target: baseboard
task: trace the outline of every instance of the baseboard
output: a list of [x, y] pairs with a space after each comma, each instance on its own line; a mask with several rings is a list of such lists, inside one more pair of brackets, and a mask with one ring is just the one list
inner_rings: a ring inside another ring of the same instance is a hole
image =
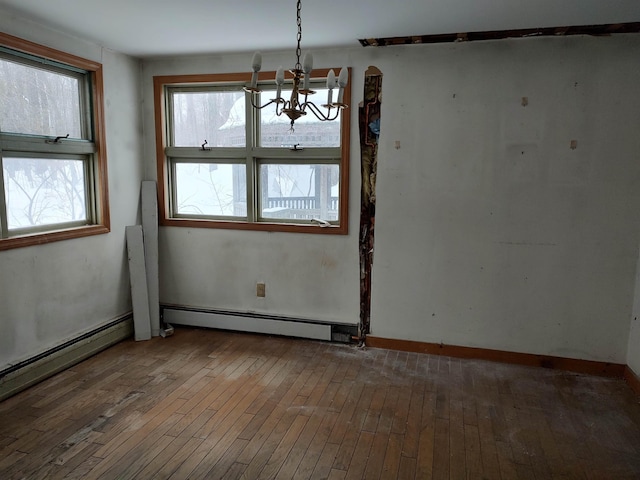
[[163, 304], [161, 308], [162, 321], [167, 324], [209, 328], [302, 338], [349, 343], [353, 336], [357, 335], [357, 325], [301, 318], [265, 314], [254, 312], [247, 312], [231, 311]]
[[0, 371], [0, 401], [5, 399], [107, 348], [112, 345], [132, 336], [133, 332], [132, 314], [128, 313], [98, 328], [77, 337], [33, 357]]
[[594, 375], [622, 378], [625, 374], [626, 365], [612, 363], [524, 353], [469, 347], [393, 339], [371, 336], [366, 336], [366, 345], [375, 348], [383, 348], [404, 351], [471, 359], [485, 360], [498, 362], [563, 370]]
[[640, 396], [640, 377], [627, 365], [624, 370], [624, 378], [627, 383], [636, 394]]

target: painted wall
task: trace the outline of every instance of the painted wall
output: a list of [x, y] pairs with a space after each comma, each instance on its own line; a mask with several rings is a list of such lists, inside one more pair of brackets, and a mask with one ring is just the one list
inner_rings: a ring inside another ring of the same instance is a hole
[[[338, 322], [357, 323], [359, 319], [359, 279], [357, 241], [359, 202], [359, 181], [356, 116], [352, 116], [352, 177], [350, 196], [350, 235], [338, 236], [164, 227], [160, 229], [160, 301], [164, 303], [247, 312], [256, 312]], [[148, 178], [156, 179], [155, 137], [153, 133], [153, 76], [197, 73], [248, 72], [252, 54], [146, 60], [143, 63], [143, 80], [146, 166]], [[329, 52], [314, 52], [314, 63], [318, 66], [355, 66], [347, 53]], [[273, 70], [294, 60], [293, 52], [263, 54], [263, 70]], [[257, 298], [256, 293], [256, 282], [264, 282], [266, 286], [266, 298]], [[362, 89], [362, 80], [355, 88], [354, 100]], [[363, 76], [361, 69], [356, 77]], [[282, 126], [286, 134], [288, 126]]]
[[[377, 65], [384, 74], [377, 199], [376, 238], [372, 309], [372, 334], [379, 336], [625, 363], [640, 229], [640, 174], [638, 126], [640, 122], [640, 35], [605, 38], [576, 37], [510, 40], [477, 43], [315, 51], [316, 66], [350, 65], [353, 69], [353, 106], [362, 99], [362, 76], [368, 65]], [[358, 277], [359, 153], [355, 107], [352, 111], [350, 236], [341, 237], [169, 228], [161, 229], [161, 302], [358, 322]], [[144, 125], [152, 125], [152, 75], [248, 71], [251, 55], [158, 59], [143, 62]], [[292, 52], [264, 54], [265, 70], [292, 63]], [[155, 179], [154, 140], [146, 128], [146, 175]], [[255, 282], [266, 281], [267, 299], [255, 298]]]
[[107, 322], [131, 310], [124, 226], [138, 222], [139, 188], [143, 176], [139, 79], [140, 73], [139, 61], [5, 13], [0, 10], [0, 31], [86, 58], [99, 61], [103, 64], [105, 89], [105, 106], [111, 218], [111, 233], [103, 235], [0, 252], [0, 370], [10, 364], [32, 356]]
[[640, 35], [610, 38], [548, 38], [397, 49], [397, 57], [385, 66], [375, 259], [373, 283], [372, 333], [378, 336], [624, 363], [626, 357], [640, 226], [640, 137], [637, 130], [640, 125]]

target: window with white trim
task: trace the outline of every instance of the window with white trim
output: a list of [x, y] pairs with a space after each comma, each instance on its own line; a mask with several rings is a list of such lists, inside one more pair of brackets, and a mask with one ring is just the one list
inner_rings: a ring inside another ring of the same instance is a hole
[[[159, 186], [164, 200], [161, 210], [161, 222], [165, 225], [181, 226], [328, 233], [347, 233], [349, 116], [346, 108], [338, 120], [321, 122], [311, 113], [297, 120], [292, 130], [287, 116], [276, 117], [273, 105], [260, 110], [252, 108], [248, 94], [242, 90], [248, 79], [243, 74], [154, 77], [155, 84]], [[326, 78], [315, 78], [313, 101], [319, 106], [327, 102]], [[275, 83], [272, 88], [265, 82], [261, 87], [262, 105], [275, 95]], [[281, 94], [287, 96], [286, 83]]]
[[109, 228], [106, 185], [106, 160], [102, 137], [103, 126], [101, 114], [102, 88], [101, 65], [93, 62], [13, 37], [2, 34], [0, 38], [0, 249], [10, 248], [107, 232]]

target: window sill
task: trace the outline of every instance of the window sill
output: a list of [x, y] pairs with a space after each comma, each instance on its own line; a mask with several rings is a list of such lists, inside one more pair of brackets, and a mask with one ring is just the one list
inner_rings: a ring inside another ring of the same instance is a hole
[[340, 225], [322, 226], [310, 224], [274, 223], [263, 222], [223, 221], [202, 220], [188, 219], [161, 219], [160, 226], [182, 227], [193, 228], [207, 228], [258, 231], [300, 233], [317, 234], [344, 235], [348, 234], [348, 229], [346, 225]]
[[0, 251], [37, 245], [41, 245], [53, 242], [109, 233], [110, 229], [103, 225], [92, 225], [56, 231], [40, 233], [4, 239], [0, 239]]

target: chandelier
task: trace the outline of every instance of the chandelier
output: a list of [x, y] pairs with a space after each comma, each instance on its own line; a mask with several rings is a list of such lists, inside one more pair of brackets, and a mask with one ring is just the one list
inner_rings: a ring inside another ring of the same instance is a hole
[[[301, 0], [297, 0], [297, 37], [296, 60], [295, 67], [289, 71], [293, 76], [293, 86], [290, 98], [288, 100], [282, 97], [282, 87], [285, 80], [284, 69], [280, 66], [275, 74], [276, 97], [263, 105], [256, 104], [261, 90], [258, 86], [258, 74], [262, 65], [262, 56], [259, 51], [254, 54], [252, 62], [252, 74], [250, 86], [244, 88], [244, 90], [251, 93], [251, 103], [253, 107], [260, 110], [275, 103], [275, 112], [277, 116], [285, 115], [291, 120], [291, 129], [293, 130], [295, 121], [309, 112], [313, 113], [319, 121], [332, 121], [337, 119], [341, 111], [349, 106], [343, 103], [344, 90], [348, 82], [348, 72], [347, 68], [342, 68], [337, 78], [334, 71], [330, 70], [327, 76], [326, 84], [328, 91], [327, 103], [319, 107], [307, 98], [317, 92], [310, 89], [310, 83], [313, 61], [312, 54], [308, 51], [300, 63], [302, 30], [301, 21]], [[333, 92], [334, 88], [338, 88], [337, 101], [333, 102]]]

